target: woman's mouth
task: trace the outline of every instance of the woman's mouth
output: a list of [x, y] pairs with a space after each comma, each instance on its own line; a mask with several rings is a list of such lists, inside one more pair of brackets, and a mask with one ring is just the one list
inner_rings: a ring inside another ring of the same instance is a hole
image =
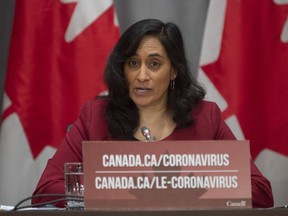
[[141, 94], [147, 93], [148, 92], [152, 90], [149, 88], [135, 88], [136, 93]]

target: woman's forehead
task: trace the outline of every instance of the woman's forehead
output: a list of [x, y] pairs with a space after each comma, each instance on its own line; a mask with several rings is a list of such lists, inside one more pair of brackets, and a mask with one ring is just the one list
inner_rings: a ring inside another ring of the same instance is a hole
[[160, 40], [156, 37], [151, 36], [147, 36], [143, 38], [140, 43], [139, 46], [136, 51], [136, 55], [139, 55], [144, 52], [145, 53], [150, 56], [158, 56], [167, 57], [166, 51], [163, 45], [161, 44]]

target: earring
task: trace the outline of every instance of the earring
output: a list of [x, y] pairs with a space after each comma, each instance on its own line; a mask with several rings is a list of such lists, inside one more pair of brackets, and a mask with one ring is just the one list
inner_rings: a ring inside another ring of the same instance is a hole
[[171, 90], [174, 90], [175, 84], [175, 80], [171, 80], [170, 83]]

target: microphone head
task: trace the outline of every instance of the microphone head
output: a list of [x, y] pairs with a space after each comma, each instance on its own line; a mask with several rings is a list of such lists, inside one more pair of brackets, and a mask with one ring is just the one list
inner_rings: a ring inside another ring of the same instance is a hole
[[150, 130], [146, 127], [144, 126], [142, 127], [141, 128], [142, 135], [147, 139], [145, 140], [150, 140], [151, 138]]

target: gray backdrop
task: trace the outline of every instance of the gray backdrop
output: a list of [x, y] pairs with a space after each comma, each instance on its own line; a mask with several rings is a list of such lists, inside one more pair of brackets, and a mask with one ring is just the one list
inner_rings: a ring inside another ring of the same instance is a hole
[[[14, 0], [0, 0], [0, 107], [2, 111], [3, 90], [4, 86], [5, 77], [7, 66], [8, 53], [10, 38], [11, 29], [13, 20], [14, 10]], [[1, 113], [0, 115], [0, 120], [1, 118]], [[0, 126], [1, 128], [1, 123]]]
[[119, 0], [115, 0], [116, 9], [118, 14], [119, 22], [121, 30], [124, 30], [133, 23], [139, 20], [146, 18], [155, 18], [160, 19], [166, 22], [173, 22], [177, 24], [182, 31], [186, 47], [187, 57], [190, 62], [191, 70], [196, 73], [197, 71], [199, 60], [203, 33], [206, 15], [209, 1], [207, 0], [183, 0], [179, 1], [173, 0], [125, 0], [127, 1]]
[[[114, 0], [121, 30], [122, 32], [133, 23], [141, 19], [148, 18], [157, 18], [166, 22], [169, 21], [178, 24], [182, 31], [186, 47], [187, 55], [192, 72], [197, 73], [197, 69], [199, 60], [203, 31], [209, 0], [147, 0]], [[15, 0], [0, 0], [0, 106], [2, 111], [2, 101], [5, 75], [7, 68], [7, 64], [9, 45], [12, 24], [13, 22]], [[32, 2], [33, 4], [33, 0], [26, 0]]]

